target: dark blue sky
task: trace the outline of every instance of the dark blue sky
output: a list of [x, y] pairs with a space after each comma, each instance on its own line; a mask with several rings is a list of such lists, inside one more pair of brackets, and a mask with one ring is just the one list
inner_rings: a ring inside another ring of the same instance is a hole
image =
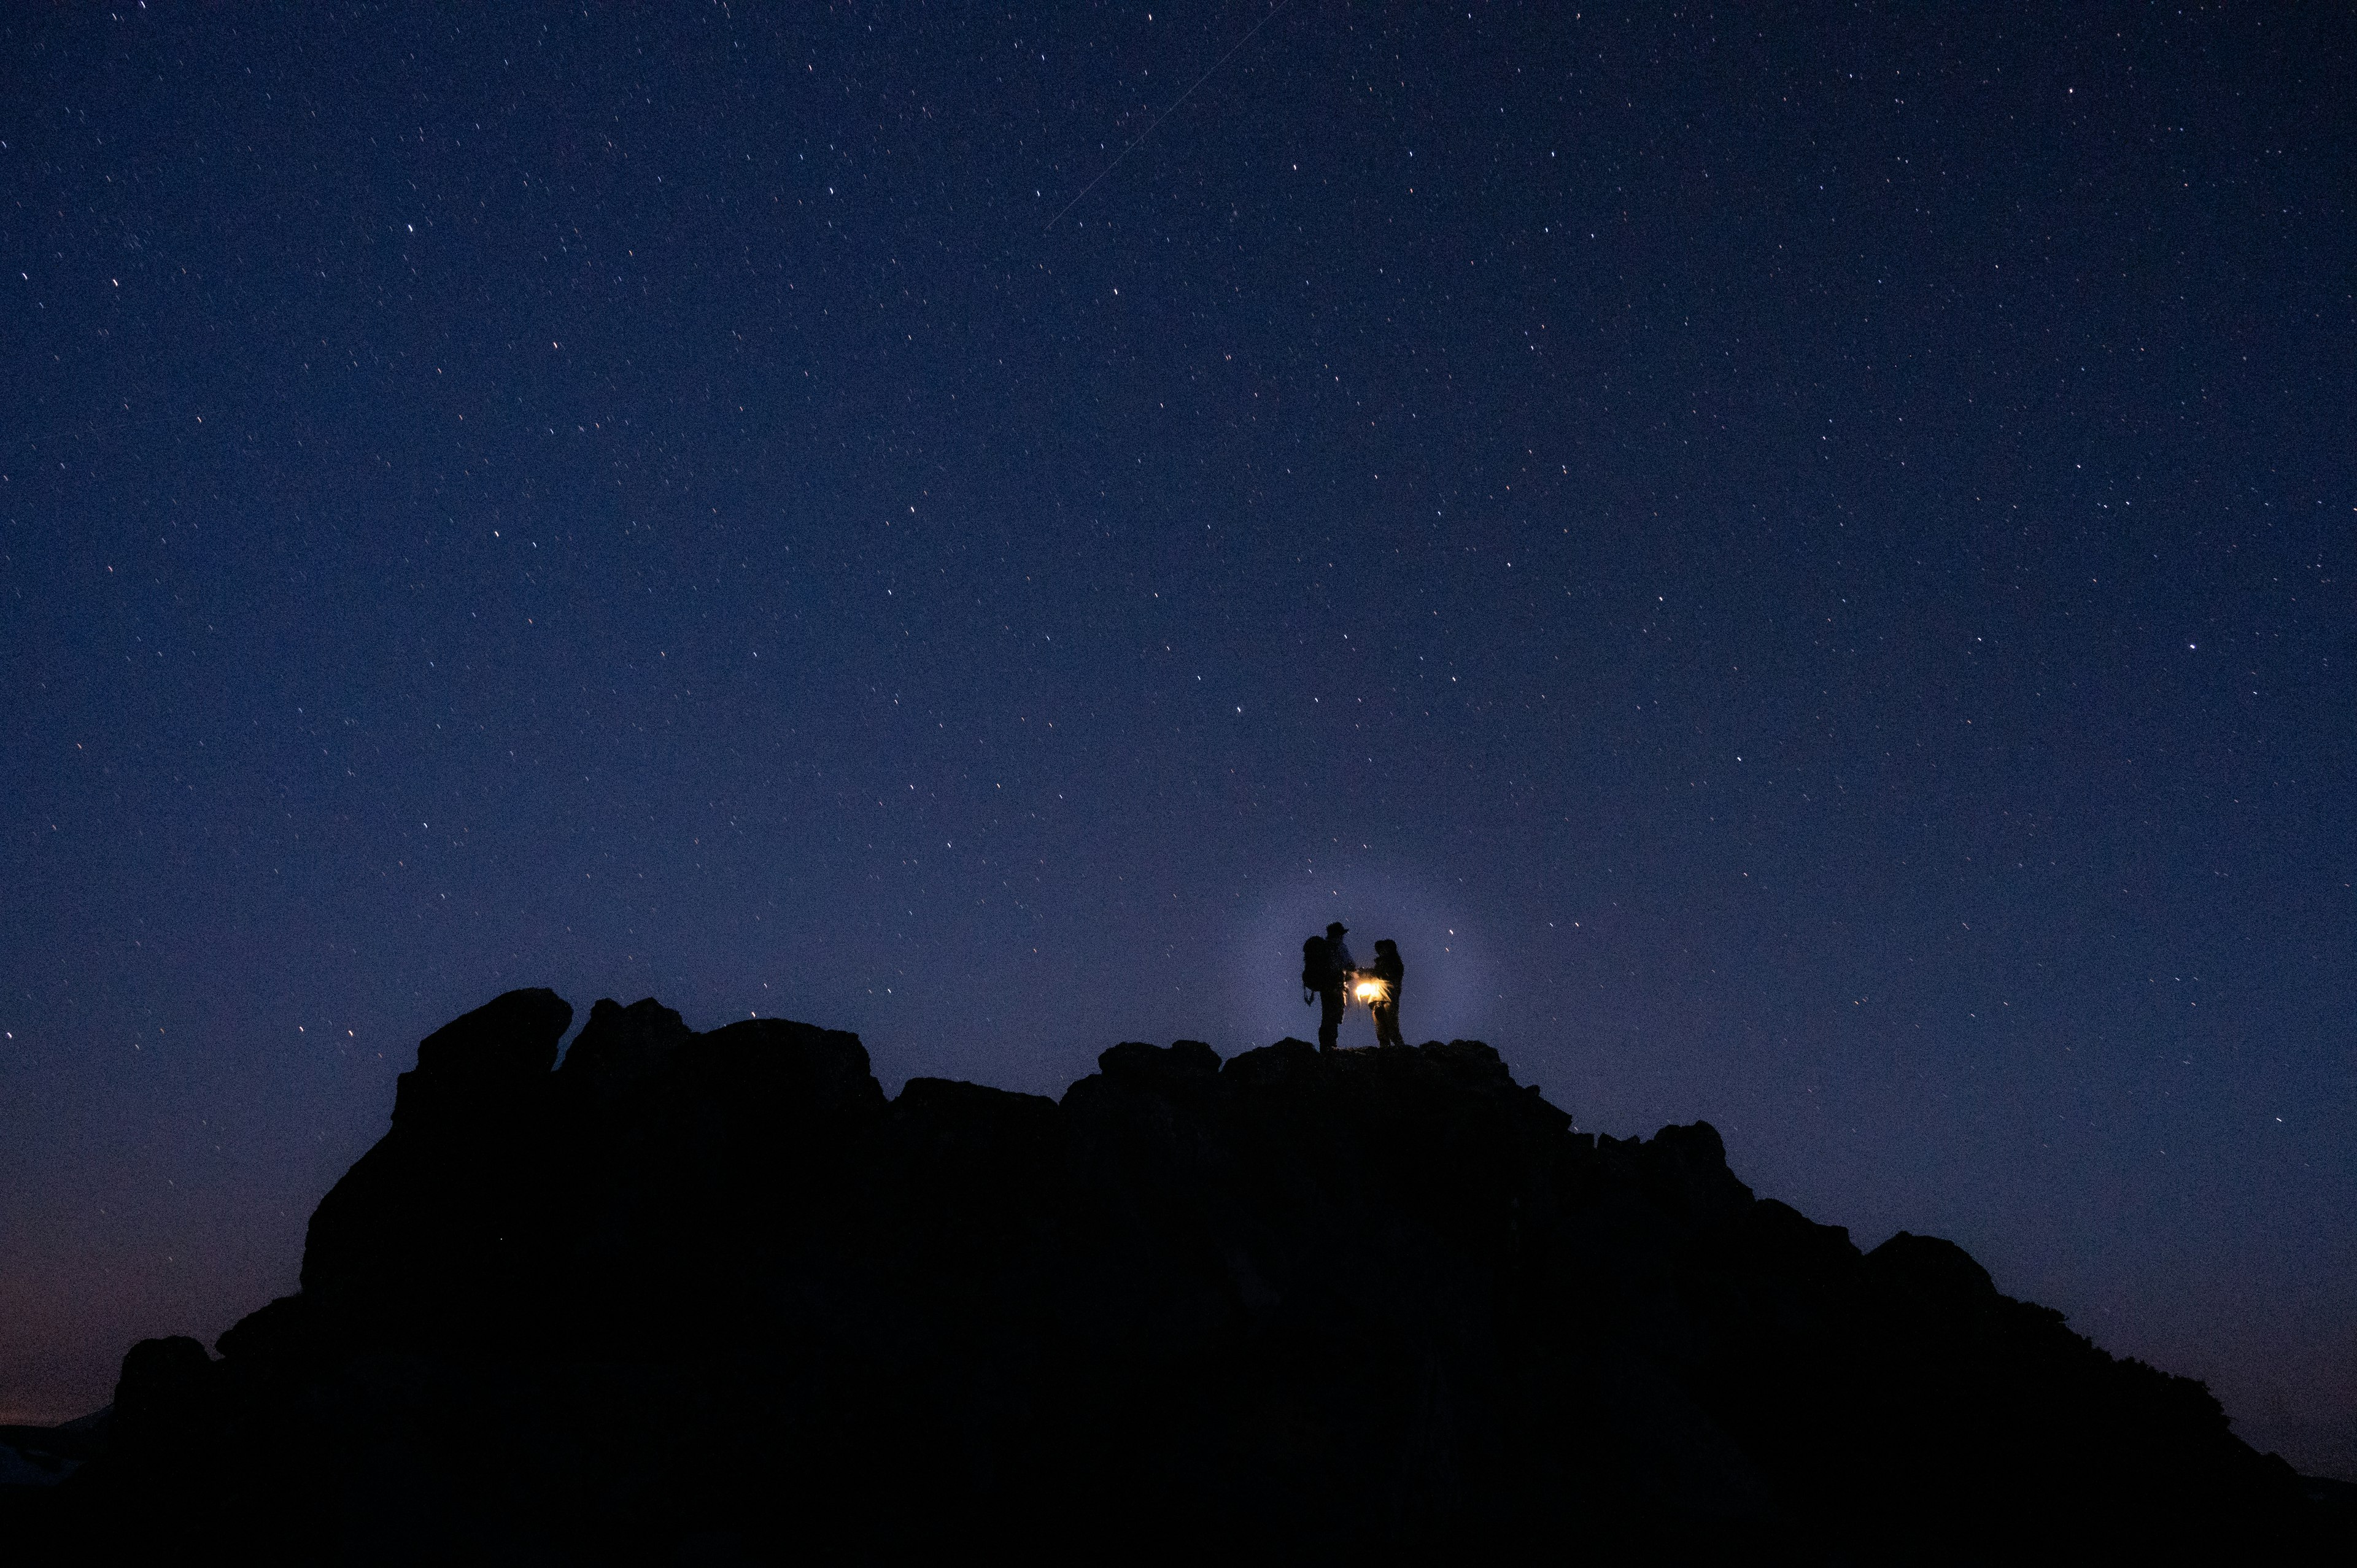
[[1594, 1131], [1711, 1119], [1745, 1178], [1871, 1245], [1899, 1228], [1947, 1235], [2109, 1348], [2210, 1379], [2248, 1435], [2311, 1466], [2357, 1475], [2357, 618], [2355, 26], [2339, 7], [1795, 8], [1285, 6], [1114, 167], [1115, 156], [1268, 14], [1265, 5], [1149, 5], [802, 7], [70, 7], [0, 23], [0, 1419], [70, 1415], [102, 1402], [131, 1338], [220, 1329], [293, 1283], [310, 1207], [379, 1133], [421, 1035], [509, 986], [666, 1001], [702, 1028], [758, 1010], [859, 1031], [888, 1088], [922, 1072], [1056, 1093], [1120, 1038], [1206, 1037], [1225, 1054], [1315, 1026], [1292, 982], [1301, 937], [1331, 917], [1402, 944], [1408, 1037], [1480, 1036]]

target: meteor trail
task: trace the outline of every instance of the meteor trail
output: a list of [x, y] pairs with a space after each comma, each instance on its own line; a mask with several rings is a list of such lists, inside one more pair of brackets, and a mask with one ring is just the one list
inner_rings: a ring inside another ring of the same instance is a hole
[[1280, 0], [1279, 4], [1265, 16], [1135, 137], [1051, 220], [1043, 231], [1043, 234], [1051, 231], [1065, 215], [1115, 167], [1196, 90], [1248, 43], [1267, 23], [1289, 5], [1291, 0]]

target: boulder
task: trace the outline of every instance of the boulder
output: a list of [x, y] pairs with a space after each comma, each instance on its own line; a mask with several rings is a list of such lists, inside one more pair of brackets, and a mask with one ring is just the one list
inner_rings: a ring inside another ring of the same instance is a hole
[[1479, 1040], [1326, 1053], [1294, 1038], [1222, 1059], [1202, 1041], [1116, 1044], [1060, 1101], [921, 1077], [888, 1101], [856, 1036], [768, 1018], [697, 1034], [657, 1002], [598, 1002], [561, 1069], [553, 1064], [571, 1008], [547, 991], [511, 992], [423, 1041], [387, 1133], [322, 1200], [307, 1239], [301, 1288], [223, 1334], [218, 1363], [191, 1340], [143, 1341], [126, 1360], [109, 1449], [55, 1491], [94, 1541], [258, 1561], [781, 1562], [1028, 1548], [1049, 1557], [1233, 1554], [1308, 1562], [1585, 1551], [1617, 1556], [1975, 1560], [2041, 1546], [2114, 1557], [2230, 1545], [2244, 1557], [2346, 1551], [2348, 1522], [2282, 1466], [2241, 1445], [2201, 1385], [2104, 1354], [2045, 1308], [2010, 1299], [1952, 1242], [1901, 1232], [1871, 1252], [1744, 1185], [1707, 1122], [1627, 1140], [1585, 1134]]

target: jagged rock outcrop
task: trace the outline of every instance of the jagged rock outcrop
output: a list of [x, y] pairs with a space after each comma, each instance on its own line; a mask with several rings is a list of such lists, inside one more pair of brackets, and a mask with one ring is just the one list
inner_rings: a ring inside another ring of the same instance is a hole
[[2244, 1552], [2312, 1547], [2335, 1532], [2282, 1462], [2250, 1452], [2201, 1385], [2103, 1354], [2045, 1309], [2007, 1298], [1951, 1243], [1901, 1233], [1871, 1252], [1741, 1184], [1706, 1122], [1626, 1141], [1581, 1133], [1478, 1041], [1325, 1055], [1295, 1039], [1222, 1061], [1202, 1043], [1116, 1045], [1060, 1101], [924, 1078], [888, 1102], [855, 1036], [763, 1019], [696, 1035], [658, 1003], [600, 1004], [554, 1071], [571, 1007], [548, 991], [512, 992], [430, 1036], [400, 1084], [392, 1129], [318, 1206], [299, 1291], [223, 1334], [217, 1362], [190, 1341], [145, 1342], [126, 1362], [115, 1425], [130, 1436], [69, 1482], [81, 1530], [285, 1562], [738, 1562], [882, 1559], [983, 1542], [1126, 1559], [1211, 1551], [1307, 1563], [1394, 1553], [1741, 1550], [1845, 1561], [2017, 1559], [2214, 1541]]

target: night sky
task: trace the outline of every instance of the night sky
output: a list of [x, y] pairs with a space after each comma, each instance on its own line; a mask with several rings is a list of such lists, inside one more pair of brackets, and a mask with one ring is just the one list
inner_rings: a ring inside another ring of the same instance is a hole
[[1301, 939], [1331, 918], [1401, 945], [1408, 1038], [1482, 1037], [1592, 1132], [1711, 1120], [1746, 1181], [1873, 1246], [1899, 1228], [1947, 1236], [2108, 1349], [2210, 1380], [2245, 1435], [2309, 1468], [2357, 1477], [2357, 26], [2345, 7], [1429, 7], [1163, 0], [1106, 6], [141, 6], [20, 9], [0, 45], [0, 1420], [63, 1419], [102, 1404], [135, 1337], [219, 1331], [294, 1283], [311, 1207], [380, 1133], [420, 1036], [511, 986], [666, 1003], [703, 1029], [758, 1012], [858, 1031], [888, 1090], [921, 1073], [1057, 1094], [1119, 1039], [1206, 1038], [1225, 1055], [1316, 1028], [1296, 984]]

